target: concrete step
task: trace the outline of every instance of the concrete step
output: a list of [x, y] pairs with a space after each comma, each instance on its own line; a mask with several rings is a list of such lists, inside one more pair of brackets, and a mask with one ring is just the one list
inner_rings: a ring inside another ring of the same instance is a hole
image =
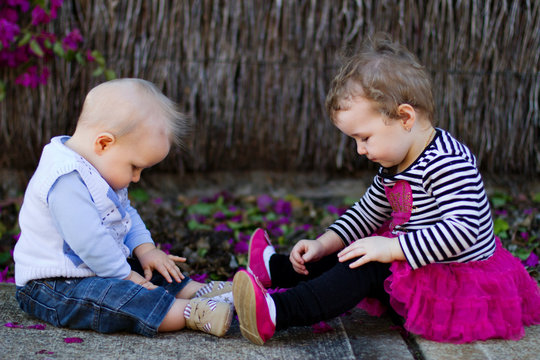
[[[279, 332], [263, 346], [253, 345], [242, 337], [236, 318], [225, 338], [220, 338], [190, 330], [161, 334], [153, 338], [130, 334], [101, 334], [91, 331], [69, 330], [46, 325], [44, 330], [29, 328], [11, 328], [3, 325], [7, 323], [17, 323], [25, 327], [43, 323], [23, 313], [19, 308], [14, 297], [15, 287], [11, 284], [0, 284], [0, 359], [175, 359], [330, 359], [336, 359], [449, 360], [460, 359], [475, 360], [540, 359], [540, 326], [528, 327], [524, 339], [516, 341], [493, 340], [462, 345], [436, 343], [412, 336], [406, 342], [388, 317], [372, 317], [358, 309], [327, 322], [332, 329], [325, 332], [314, 331], [313, 327], [298, 327]], [[83, 343], [65, 343], [64, 338], [81, 338]]]

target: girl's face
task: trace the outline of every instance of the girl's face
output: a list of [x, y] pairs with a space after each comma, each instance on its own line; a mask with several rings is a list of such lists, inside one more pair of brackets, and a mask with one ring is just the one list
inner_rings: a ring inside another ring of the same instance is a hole
[[356, 141], [358, 155], [365, 155], [369, 160], [377, 163], [386, 168], [397, 166], [398, 172], [406, 169], [399, 166], [409, 162], [409, 155], [412, 144], [412, 139], [403, 122], [399, 120], [390, 119], [376, 110], [375, 103], [360, 96], [358, 96], [349, 102], [349, 109], [340, 111], [336, 114], [335, 124], [343, 133], [351, 137]]

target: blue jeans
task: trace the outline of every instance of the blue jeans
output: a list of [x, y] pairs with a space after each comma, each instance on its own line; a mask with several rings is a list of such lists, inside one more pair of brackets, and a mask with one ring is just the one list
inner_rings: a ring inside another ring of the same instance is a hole
[[173, 281], [170, 285], [160, 274], [155, 273], [151, 281], [159, 287], [153, 290], [149, 290], [128, 280], [95, 277], [79, 278], [57, 278], [33, 280], [29, 282], [23, 287], [17, 287], [16, 298], [22, 310], [29, 314], [58, 327], [66, 327], [74, 329], [90, 329], [103, 333], [120, 332], [124, 331], [149, 336], [154, 336], [159, 326], [175, 300], [175, 296], [192, 280], [187, 277], [180, 283]]

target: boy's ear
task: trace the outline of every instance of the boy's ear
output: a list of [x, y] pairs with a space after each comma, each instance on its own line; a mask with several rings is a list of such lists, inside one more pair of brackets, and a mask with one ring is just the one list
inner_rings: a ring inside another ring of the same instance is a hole
[[94, 144], [94, 150], [96, 154], [100, 155], [107, 150], [116, 142], [116, 138], [113, 134], [106, 132], [97, 135]]
[[412, 128], [415, 122], [416, 118], [416, 112], [414, 108], [410, 105], [408, 104], [402, 104], [398, 106], [398, 112], [399, 120], [406, 131], [410, 131]]

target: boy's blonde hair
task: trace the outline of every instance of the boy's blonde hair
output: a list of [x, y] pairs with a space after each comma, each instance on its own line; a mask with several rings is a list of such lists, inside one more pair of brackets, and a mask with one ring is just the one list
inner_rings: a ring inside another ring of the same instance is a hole
[[171, 142], [182, 146], [182, 140], [190, 130], [189, 119], [177, 109], [177, 105], [167, 97], [152, 83], [143, 79], [131, 78], [123, 78], [105, 82], [93, 88], [86, 96], [77, 126], [97, 127], [102, 131], [108, 131], [119, 137], [129, 134], [145, 121], [147, 117], [158, 115], [165, 121], [164, 125]]
[[408, 104], [421, 113], [432, 123], [434, 118], [434, 107], [431, 82], [429, 75], [426, 70], [412, 53], [398, 43], [393, 42], [387, 34], [380, 33], [365, 41], [359, 52], [347, 58], [332, 82], [326, 100], [326, 108], [332, 121], [336, 122], [336, 112], [348, 109], [349, 103], [355, 96], [361, 96], [376, 103], [380, 112], [392, 119], [399, 119], [398, 106], [402, 104]]

